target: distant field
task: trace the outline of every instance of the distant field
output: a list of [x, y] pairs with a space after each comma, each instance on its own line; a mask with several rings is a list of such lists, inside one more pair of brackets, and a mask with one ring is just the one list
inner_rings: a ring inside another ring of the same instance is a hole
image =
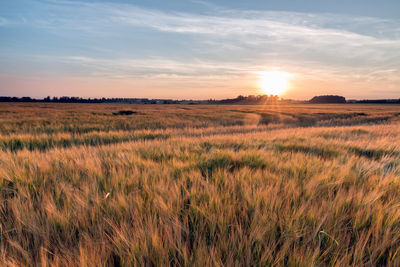
[[337, 265], [400, 265], [400, 105], [221, 105], [217, 106], [179, 105], [156, 105], [0, 103], [0, 263], [11, 266], [28, 265], [74, 266], [135, 265], [215, 266], [252, 265], [314, 266]]

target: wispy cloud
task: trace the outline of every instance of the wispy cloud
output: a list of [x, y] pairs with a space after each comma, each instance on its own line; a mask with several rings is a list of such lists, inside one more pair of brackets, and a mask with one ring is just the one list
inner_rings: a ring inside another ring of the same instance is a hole
[[[112, 28], [117, 24], [127, 27], [126, 32], [137, 27], [150, 28], [157, 31], [192, 35], [201, 42], [212, 44], [218, 42], [234, 44], [236, 48], [263, 47], [267, 51], [279, 50], [278, 46], [295, 48], [295, 52], [301, 52], [312, 49], [319, 53], [332, 54], [336, 57], [340, 56], [337, 51], [362, 57], [366, 55], [372, 59], [376, 56], [390, 59], [394, 55], [400, 55], [400, 21], [366, 17], [349, 17], [341, 15], [327, 14], [310, 14], [290, 12], [248, 11], [227, 10], [215, 11], [209, 15], [204, 15], [176, 12], [169, 12], [140, 8], [129, 4], [93, 3], [70, 1], [57, 1], [53, 9], [62, 8], [68, 15], [41, 19], [35, 22], [41, 27], [54, 27], [59, 31], [61, 27], [84, 31], [91, 35], [101, 29], [106, 33], [112, 34]], [[71, 18], [70, 14], [75, 14], [80, 19]], [[271, 47], [264, 47], [270, 43]]]
[[8, 24], [9, 24], [8, 20], [2, 17], [0, 17], [0, 26], [4, 26]]

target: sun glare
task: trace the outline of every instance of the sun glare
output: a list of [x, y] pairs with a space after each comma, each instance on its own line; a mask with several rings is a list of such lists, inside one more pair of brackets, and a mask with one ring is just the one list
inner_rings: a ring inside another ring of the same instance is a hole
[[290, 74], [284, 72], [278, 71], [268, 71], [262, 73], [260, 78], [259, 85], [260, 88], [265, 94], [270, 95], [280, 95], [285, 92], [288, 88], [289, 86], [289, 82]]

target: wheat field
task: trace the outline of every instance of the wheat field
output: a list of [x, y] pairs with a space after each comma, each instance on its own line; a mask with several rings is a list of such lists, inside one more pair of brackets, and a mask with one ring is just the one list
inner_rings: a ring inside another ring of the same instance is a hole
[[2, 266], [353, 266], [400, 265], [400, 105], [248, 105], [238, 106], [156, 105], [1, 103], [0, 109], [0, 262]]

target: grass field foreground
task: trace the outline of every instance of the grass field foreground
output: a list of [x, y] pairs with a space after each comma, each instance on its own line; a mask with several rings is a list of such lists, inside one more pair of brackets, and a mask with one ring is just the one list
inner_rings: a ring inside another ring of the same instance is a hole
[[[115, 105], [0, 104], [0, 115], [0, 262], [7, 266], [31, 265], [70, 266], [140, 265], [213, 266], [259, 266], [400, 265], [400, 107], [395, 105], [305, 105], [231, 106], [150, 105], [146, 106]], [[131, 110], [135, 113], [117, 113], [122, 110]]]

